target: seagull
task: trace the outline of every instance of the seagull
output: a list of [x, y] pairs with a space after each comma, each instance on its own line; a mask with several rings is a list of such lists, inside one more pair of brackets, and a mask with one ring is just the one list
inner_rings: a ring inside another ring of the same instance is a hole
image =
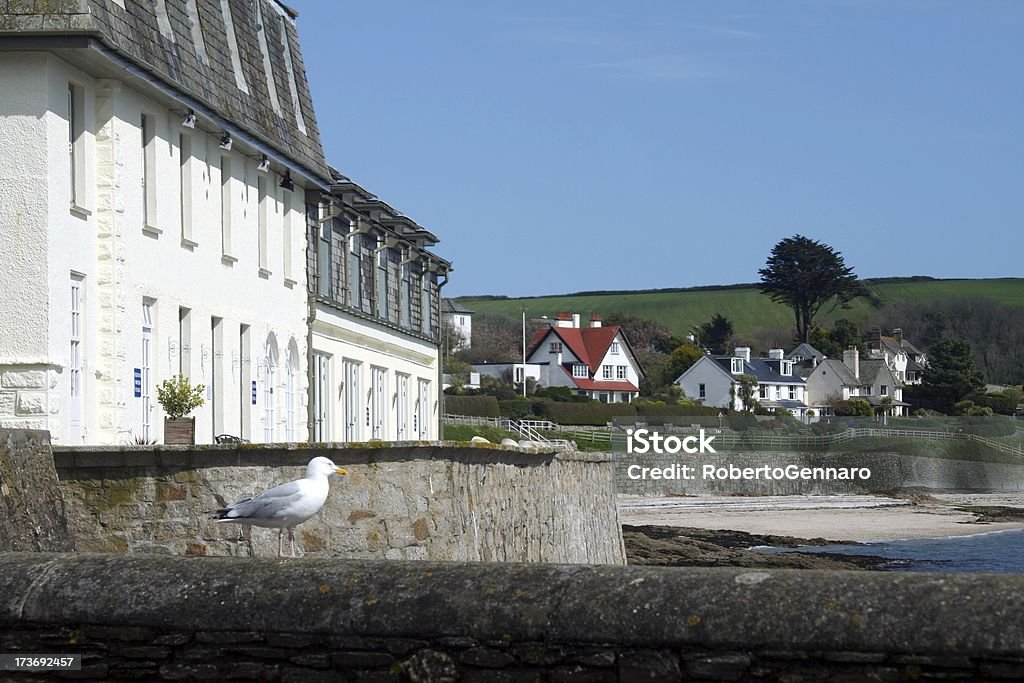
[[216, 522], [231, 522], [279, 529], [279, 546], [278, 557], [283, 557], [283, 533], [286, 528], [291, 547], [291, 557], [296, 557], [294, 539], [294, 527], [310, 518], [319, 511], [326, 501], [329, 491], [329, 478], [332, 474], [347, 475], [347, 471], [335, 465], [330, 459], [321, 456], [312, 459], [308, 464], [305, 477], [268, 489], [253, 497], [242, 499], [212, 513]]

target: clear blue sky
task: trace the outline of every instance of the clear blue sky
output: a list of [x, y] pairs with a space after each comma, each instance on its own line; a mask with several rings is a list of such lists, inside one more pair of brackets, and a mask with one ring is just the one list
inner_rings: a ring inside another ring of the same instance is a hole
[[299, 13], [299, 31], [327, 157], [334, 166], [442, 238], [435, 250], [456, 265], [446, 293], [527, 295], [597, 289], [631, 289], [753, 282], [776, 241], [799, 232], [838, 248], [859, 276], [999, 277], [1024, 276], [1024, 2], [919, 0], [695, 1], [457, 2], [290, 0]]

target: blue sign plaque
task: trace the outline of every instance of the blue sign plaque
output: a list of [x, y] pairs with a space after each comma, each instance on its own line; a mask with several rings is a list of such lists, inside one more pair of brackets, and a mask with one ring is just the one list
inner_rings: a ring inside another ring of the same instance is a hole
[[142, 396], [142, 372], [141, 368], [134, 368], [134, 397], [139, 398]]

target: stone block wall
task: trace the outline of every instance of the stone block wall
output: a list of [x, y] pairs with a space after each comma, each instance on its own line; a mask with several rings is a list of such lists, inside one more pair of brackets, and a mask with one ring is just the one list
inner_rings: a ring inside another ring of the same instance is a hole
[[48, 431], [0, 430], [0, 551], [70, 551], [75, 549], [68, 522], [63, 495], [58, 482], [52, 459]]
[[[763, 451], [759, 452], [722, 452], [715, 454], [616, 454], [615, 475], [617, 491], [622, 494], [655, 496], [670, 495], [815, 495], [887, 492], [909, 488], [955, 491], [1024, 491], [1024, 464], [978, 462], [896, 454], [883, 452], [863, 453]], [[706, 479], [702, 477], [702, 466], [727, 467], [731, 464], [741, 469], [762, 467], [783, 468], [793, 464], [798, 467], [869, 468], [872, 476], [867, 480], [820, 480], [784, 479], [767, 481], [763, 479]], [[644, 468], [670, 468], [675, 464], [695, 467], [695, 479], [631, 479], [629, 469], [632, 464]]]
[[276, 556], [278, 531], [210, 521], [208, 511], [301, 476], [309, 460], [322, 454], [349, 471], [349, 477], [331, 478], [331, 493], [322, 511], [296, 529], [297, 546], [306, 556], [391, 559], [595, 563], [623, 564], [625, 560], [614, 491], [612, 459], [602, 454], [525, 452], [500, 446], [471, 447], [463, 443], [422, 443], [345, 448], [340, 445], [277, 445], [54, 448], [54, 459], [69, 509], [69, 519], [80, 551], [223, 556]]
[[266, 559], [0, 553], [0, 652], [24, 654], [79, 654], [84, 668], [72, 675], [78, 679], [326, 681], [654, 681], [670, 683], [682, 681], [864, 681], [939, 680], [1002, 681], [1024, 679], [1024, 575], [946, 574], [675, 568], [304, 559], [282, 561]]
[[60, 412], [59, 398], [53, 390], [57, 384], [57, 373], [47, 365], [31, 364], [26, 365], [8, 364], [0, 364], [0, 429], [45, 430], [51, 427], [50, 417]]

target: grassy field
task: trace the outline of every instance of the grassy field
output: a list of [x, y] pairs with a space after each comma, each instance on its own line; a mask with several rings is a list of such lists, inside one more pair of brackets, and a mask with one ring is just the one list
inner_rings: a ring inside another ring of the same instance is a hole
[[[529, 317], [552, 316], [562, 311], [582, 313], [585, 318], [592, 311], [605, 316], [617, 311], [661, 322], [676, 334], [687, 333], [695, 325], [708, 319], [717, 311], [732, 320], [738, 333], [747, 333], [766, 328], [793, 327], [793, 312], [783, 305], [774, 303], [754, 287], [733, 289], [666, 291], [584, 295], [568, 295], [513, 299], [498, 299], [458, 298], [461, 303], [474, 312], [495, 313], [518, 318], [524, 308]], [[1003, 304], [1024, 307], [1024, 278], [1008, 279], [964, 280], [929, 280], [898, 282], [866, 283], [874, 300], [884, 303], [946, 299], [954, 297], [983, 297]], [[839, 309], [821, 318], [826, 324], [844, 317], [860, 323], [875, 309], [875, 302], [864, 297], [853, 301], [849, 310]]]

